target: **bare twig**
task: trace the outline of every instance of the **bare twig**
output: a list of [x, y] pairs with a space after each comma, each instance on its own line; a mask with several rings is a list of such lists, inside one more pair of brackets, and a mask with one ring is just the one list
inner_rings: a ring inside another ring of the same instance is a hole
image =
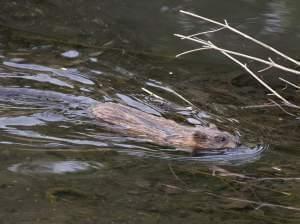
[[184, 97], [172, 89], [168, 87], [165, 87], [161, 86], [151, 83], [146, 83], [150, 86], [151, 86], [162, 89], [168, 92], [173, 94], [178, 97], [185, 102], [191, 106], [195, 108], [197, 108], [196, 106]]
[[258, 105], [254, 105], [242, 106], [241, 109], [256, 109], [265, 108], [276, 107], [276, 105], [268, 103], [264, 104]]
[[277, 181], [300, 181], [300, 177], [263, 177], [259, 178], [242, 174], [232, 172], [222, 168], [218, 166], [213, 166], [209, 168], [212, 170], [212, 176], [216, 176], [227, 177], [227, 176], [232, 177], [236, 177], [242, 179], [253, 181], [257, 182], [262, 181], [272, 180]]
[[212, 172], [212, 176], [222, 176], [226, 177], [227, 176], [236, 177], [244, 179], [251, 179], [251, 177], [246, 176], [242, 174], [236, 173], [231, 172], [222, 168], [218, 166], [212, 166], [211, 168]]
[[155, 94], [149, 90], [143, 87], [141, 89], [147, 93], [151, 96], [152, 96], [158, 99], [165, 101], [166, 100], [161, 97]]
[[201, 47], [203, 48], [198, 48], [187, 51], [181, 53], [176, 55], [176, 57], [179, 57], [183, 55], [188, 54], [195, 52], [201, 51], [204, 50], [209, 50], [213, 48], [209, 47]]
[[[212, 33], [220, 31], [224, 29], [226, 29], [226, 27], [221, 27], [223, 28], [215, 29], [211, 30], [198, 33], [187, 36], [191, 38], [192, 37], [194, 37], [199, 36], [205, 34]], [[185, 39], [184, 37], [183, 39]]]
[[170, 171], [175, 178], [177, 180], [187, 187], [187, 184], [180, 178], [178, 176], [175, 172], [171, 164], [169, 162], [168, 166]]
[[271, 99], [268, 100], [271, 101], [273, 103], [280, 109], [285, 113], [291, 116], [298, 117], [298, 116], [294, 114], [289, 112], [286, 110], [279, 104], [275, 101]]
[[283, 79], [282, 77], [279, 77], [279, 81], [280, 80], [293, 87], [297, 89], [300, 89], [300, 86], [297, 85], [291, 82], [286, 80], [287, 79]]
[[256, 71], [260, 73], [267, 70], [268, 70], [274, 66], [270, 65], [269, 66], [258, 71]]
[[276, 204], [265, 202], [252, 201], [252, 200], [243, 199], [231, 197], [222, 196], [212, 193], [207, 192], [208, 195], [211, 195], [218, 198], [227, 199], [227, 200], [243, 202], [251, 204], [258, 205], [257, 209], [264, 207], [268, 207], [279, 208], [290, 210], [299, 211], [300, 213], [300, 208], [291, 206], [286, 206], [278, 204]]
[[263, 178], [256, 178], [255, 181], [266, 181], [270, 180], [275, 181], [300, 181], [300, 177], [285, 177], [287, 178], [281, 177], [273, 177], [275, 178], [270, 177], [267, 177]]

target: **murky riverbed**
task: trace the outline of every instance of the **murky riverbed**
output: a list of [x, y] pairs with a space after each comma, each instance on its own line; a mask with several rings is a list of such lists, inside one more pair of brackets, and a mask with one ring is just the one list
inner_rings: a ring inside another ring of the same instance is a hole
[[[172, 33], [192, 33], [210, 27], [206, 24], [178, 13], [179, 9], [192, 10], [200, 14], [220, 20], [226, 18], [236, 27], [283, 50], [295, 58], [300, 58], [298, 16], [299, 4], [292, 1], [232, 1], [228, 3], [217, 1], [204, 1], [198, 4], [191, 1], [154, 1], [150, 2], [96, 1], [89, 2], [75, 0], [66, 2], [54, 1], [50, 3], [28, 2], [1, 2], [0, 31], [0, 219], [4, 223], [228, 223], [299, 223], [300, 217], [299, 178], [300, 159], [299, 146], [299, 111], [289, 109], [291, 116], [277, 107], [246, 107], [250, 105], [261, 105], [269, 101], [265, 90], [237, 66], [214, 53], [203, 52], [176, 59], [176, 53], [196, 46], [176, 39]], [[90, 107], [104, 101], [116, 101], [159, 116], [163, 116], [190, 125], [205, 125], [214, 124], [220, 128], [240, 136], [244, 147], [234, 151], [204, 153], [202, 157], [194, 157], [147, 143], [140, 139], [125, 136], [105, 130], [90, 113]], [[265, 56], [265, 51], [245, 43], [232, 34], [210, 35], [213, 40], [226, 43], [228, 47]], [[263, 77], [279, 90], [285, 87], [282, 83], [278, 83], [270, 71]], [[290, 88], [282, 92], [296, 103], [300, 100], [297, 92]], [[192, 106], [184, 100], [178, 94], [191, 102]], [[160, 97], [152, 96], [150, 91]]]

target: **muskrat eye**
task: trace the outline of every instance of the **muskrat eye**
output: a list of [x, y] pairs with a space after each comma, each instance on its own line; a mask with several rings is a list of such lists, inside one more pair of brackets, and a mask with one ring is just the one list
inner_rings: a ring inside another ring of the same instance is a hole
[[219, 136], [215, 136], [214, 138], [216, 142], [221, 143], [225, 143], [227, 141], [227, 137], [223, 135], [217, 135]]
[[193, 134], [194, 140], [197, 142], [201, 142], [199, 143], [206, 141], [207, 139], [207, 135], [204, 134], [198, 131]]

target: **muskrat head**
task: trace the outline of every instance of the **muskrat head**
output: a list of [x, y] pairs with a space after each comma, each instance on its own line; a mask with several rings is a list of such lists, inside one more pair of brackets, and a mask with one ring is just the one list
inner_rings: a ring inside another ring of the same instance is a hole
[[234, 136], [227, 132], [220, 131], [216, 129], [210, 129], [212, 130], [200, 131], [196, 131], [193, 135], [194, 140], [195, 142], [195, 146], [194, 150], [196, 151], [201, 150], [223, 149], [230, 148], [235, 148], [239, 146], [240, 144], [238, 138]]

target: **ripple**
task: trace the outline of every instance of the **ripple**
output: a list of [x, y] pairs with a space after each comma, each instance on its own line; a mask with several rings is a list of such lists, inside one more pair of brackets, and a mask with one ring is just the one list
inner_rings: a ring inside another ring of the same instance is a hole
[[98, 102], [98, 101], [88, 97], [62, 93], [49, 90], [42, 90], [26, 88], [10, 88], [0, 87], [0, 102], [12, 103], [16, 105], [22, 104], [25, 105], [29, 105], [34, 106], [39, 105], [52, 105], [60, 108], [63, 104], [67, 104], [70, 106], [79, 105], [82, 107], [86, 106], [90, 106]]
[[137, 101], [137, 100], [123, 94], [121, 94], [117, 93], [116, 96], [118, 97], [128, 105], [132, 107], [140, 110], [144, 112], [158, 116], [162, 116], [161, 115], [160, 113], [149, 106], [142, 102]]
[[18, 69], [22, 69], [31, 70], [38, 72], [49, 72], [57, 76], [59, 76], [67, 78], [73, 81], [80, 82], [78, 83], [89, 85], [94, 85], [94, 82], [86, 78], [76, 69], [69, 69], [65, 68], [57, 69], [41, 65], [32, 64], [18, 63], [11, 62], [7, 61], [5, 61], [4, 60], [3, 65], [14, 68]]
[[263, 153], [264, 152], [269, 149], [269, 145], [265, 144], [261, 144], [263, 145], [257, 145], [256, 147], [250, 148], [244, 146], [242, 147], [231, 149], [218, 150], [209, 152], [204, 152], [201, 156], [185, 158], [177, 158], [175, 159], [182, 160], [192, 160], [201, 162], [206, 163], [214, 164], [235, 165], [240, 165], [256, 161], [256, 160], [260, 159]]
[[49, 74], [45, 74], [39, 73], [41, 74], [31, 75], [22, 75], [24, 74], [14, 75], [0, 74], [0, 77], [3, 78], [15, 78], [31, 80], [37, 81], [43, 83], [48, 83], [62, 87], [74, 88], [74, 86], [67, 83], [63, 81], [56, 78], [54, 78], [48, 75]]
[[217, 150], [203, 151], [200, 155], [200, 153], [195, 156], [178, 155], [181, 153], [174, 149], [148, 150], [144, 148], [143, 150], [139, 149], [134, 150], [130, 150], [129, 155], [137, 155], [145, 157], [152, 157], [170, 160], [183, 161], [193, 161], [198, 162], [203, 164], [214, 165], [241, 165], [253, 162], [261, 158], [262, 154], [269, 149], [269, 145], [265, 144], [262, 144], [255, 147], [251, 148], [244, 146], [237, 148], [231, 149]]

